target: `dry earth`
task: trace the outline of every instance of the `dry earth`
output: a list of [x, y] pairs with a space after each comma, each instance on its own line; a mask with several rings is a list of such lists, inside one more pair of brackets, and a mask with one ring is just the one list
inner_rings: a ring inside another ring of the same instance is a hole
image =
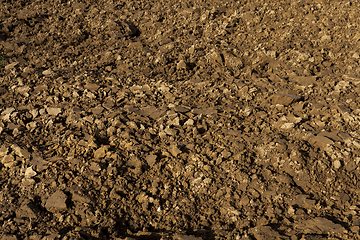
[[360, 1], [303, 0], [219, 1], [174, 1], [125, 0], [119, 1], [1, 0], [0, 8], [0, 127], [0, 239], [181, 239], [185, 240], [206, 239], [359, 239], [360, 211], [359, 167], [360, 157], [360, 84]]

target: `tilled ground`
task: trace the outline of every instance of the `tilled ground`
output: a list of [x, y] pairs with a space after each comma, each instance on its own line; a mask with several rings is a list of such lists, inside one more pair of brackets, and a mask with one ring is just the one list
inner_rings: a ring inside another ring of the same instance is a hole
[[359, 132], [360, 118], [359, 89], [360, 77], [360, 5], [358, 1], [305, 0], [259, 1], [87, 1], [18, 1], [2, 0], [0, 4], [0, 189], [0, 239], [292, 239], [359, 239], [360, 215], [359, 188], [360, 136]]

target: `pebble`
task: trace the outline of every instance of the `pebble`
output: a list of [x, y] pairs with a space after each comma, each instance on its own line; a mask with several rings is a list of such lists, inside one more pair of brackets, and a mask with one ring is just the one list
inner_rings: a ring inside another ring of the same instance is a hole
[[42, 72], [42, 74], [46, 76], [52, 75], [54, 72], [50, 69], [48, 69]]
[[94, 156], [95, 159], [100, 159], [105, 157], [106, 155], [106, 151], [108, 150], [109, 146], [107, 145], [102, 145], [100, 148], [95, 151]]
[[180, 60], [177, 65], [177, 69], [186, 69], [187, 68], [187, 64], [184, 62], [186, 61]]
[[339, 169], [341, 166], [341, 162], [339, 160], [335, 160], [333, 163], [333, 165], [335, 169]]
[[181, 153], [183, 152], [176, 146], [178, 145], [173, 144], [171, 146], [170, 144], [169, 151], [174, 157], [176, 157]]
[[50, 196], [46, 201], [45, 207], [48, 211], [53, 212], [57, 212], [66, 210], [67, 208], [66, 202], [67, 198], [67, 197], [62, 190], [58, 190]]
[[28, 167], [25, 172], [25, 178], [31, 178], [37, 175], [37, 173], [31, 168], [33, 167]]
[[61, 114], [61, 108], [47, 108], [46, 111], [47, 109], [47, 113], [53, 116], [57, 116], [60, 112]]
[[14, 62], [12, 63], [11, 63], [5, 66], [5, 70], [9, 70], [13, 68], [17, 65], [18, 65], [18, 62]]

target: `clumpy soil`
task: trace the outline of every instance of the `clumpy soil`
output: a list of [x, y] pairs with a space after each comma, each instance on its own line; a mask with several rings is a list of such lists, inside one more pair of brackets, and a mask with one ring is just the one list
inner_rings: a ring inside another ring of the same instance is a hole
[[50, 1], [1, 0], [0, 9], [0, 239], [185, 239], [189, 240], [202, 239], [359, 239], [360, 211], [359, 167], [360, 159], [360, 32], [360, 2], [354, 1], [304, 0], [214, 1], [152, 1], [148, 0]]

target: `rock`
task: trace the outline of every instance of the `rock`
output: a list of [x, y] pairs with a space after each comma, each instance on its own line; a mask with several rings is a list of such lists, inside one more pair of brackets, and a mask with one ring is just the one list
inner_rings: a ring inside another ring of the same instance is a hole
[[184, 113], [189, 112], [191, 109], [188, 107], [182, 106], [176, 105], [178, 106], [175, 106], [174, 110], [177, 112]]
[[7, 147], [4, 145], [2, 145], [0, 149], [0, 157], [2, 157], [6, 155], [7, 155], [8, 151], [8, 147]]
[[341, 162], [339, 160], [335, 160], [333, 163], [334, 168], [337, 169], [341, 167]]
[[333, 234], [337, 233], [340, 234], [346, 232], [345, 228], [340, 225], [341, 224], [336, 224], [330, 220], [321, 217], [317, 217], [315, 218], [301, 221], [297, 223], [295, 223], [295, 228], [296, 228], [304, 233], [309, 234]]
[[150, 167], [151, 167], [155, 164], [157, 157], [156, 155], [150, 154], [145, 158], [145, 159]]
[[281, 129], [289, 130], [290, 129], [294, 128], [295, 124], [293, 123], [284, 123], [281, 127]]
[[94, 158], [96, 159], [100, 159], [105, 157], [106, 155], [106, 151], [108, 150], [109, 146], [110, 145], [102, 145], [101, 147], [94, 152]]
[[56, 116], [60, 113], [61, 113], [61, 108], [47, 108], [46, 110], [49, 115]]
[[298, 84], [303, 86], [307, 86], [312, 85], [316, 82], [317, 78], [316, 76], [292, 76], [294, 77], [290, 77], [290, 80], [297, 83]]
[[3, 234], [5, 235], [1, 235], [1, 240], [17, 240], [17, 237], [15, 235], [11, 235]]
[[46, 209], [51, 212], [56, 212], [63, 211], [67, 209], [66, 200], [67, 200], [67, 196], [60, 190], [58, 190], [50, 196], [47, 200], [45, 206]]
[[178, 148], [178, 146], [174, 144], [172, 144], [171, 146], [170, 144], [169, 151], [174, 157], [176, 157], [181, 153], [183, 152]]
[[28, 86], [24, 86], [16, 88], [15, 92], [16, 90], [16, 92], [21, 94], [25, 96], [25, 97], [29, 97], [29, 93], [28, 92], [30, 91], [30, 87]]
[[76, 189], [72, 189], [71, 194], [72, 192], [72, 200], [75, 201], [79, 202], [80, 203], [89, 203], [91, 202], [90, 198], [84, 195], [81, 191]]
[[226, 66], [231, 68], [235, 70], [238, 69], [242, 68], [244, 65], [240, 58], [236, 57], [235, 55], [230, 52], [224, 52], [223, 54]]
[[193, 126], [194, 122], [194, 120], [190, 119], [188, 119], [184, 124], [184, 126]]
[[282, 239], [280, 233], [274, 230], [269, 226], [257, 226], [257, 227], [249, 229], [249, 233], [253, 235], [256, 239], [262, 240], [269, 239]]
[[334, 143], [332, 140], [326, 137], [319, 135], [321, 136], [317, 135], [319, 136], [314, 136], [308, 139], [309, 143], [313, 145], [314, 146], [321, 148], [323, 148]]
[[30, 159], [30, 155], [31, 156], [29, 152], [27, 150], [20, 148], [17, 144], [16, 146], [15, 144], [11, 146], [17, 156], [27, 158], [25, 159]]
[[37, 175], [37, 173], [31, 168], [33, 167], [28, 167], [25, 172], [25, 178], [31, 178]]
[[38, 110], [36, 109], [32, 109], [31, 111], [30, 109], [30, 113], [34, 119], [35, 118], [38, 116]]
[[15, 157], [11, 154], [9, 155], [4, 156], [1, 160], [1, 162], [5, 167], [9, 168], [13, 167], [16, 164]]
[[16, 108], [11, 107], [10, 108], [6, 108], [4, 111], [3, 110], [1, 114], [3, 115], [11, 113], [16, 110], [14, 109]]
[[294, 201], [293, 204], [298, 206], [302, 208], [309, 209], [314, 207], [316, 202], [315, 200], [311, 200], [308, 195], [300, 194], [296, 196]]
[[42, 72], [42, 74], [46, 76], [49, 76], [53, 74], [54, 72], [50, 69], [48, 69]]
[[95, 172], [97, 172], [101, 171], [101, 168], [99, 164], [95, 162], [91, 162], [89, 169]]
[[94, 91], [98, 90], [100, 86], [98, 84], [92, 83], [88, 83], [84, 86], [85, 88], [86, 89], [90, 91]]
[[342, 142], [343, 141], [342, 138], [341, 139], [338, 135], [339, 131], [335, 130], [337, 131], [327, 132], [329, 131], [324, 131], [320, 132], [317, 136], [323, 136], [327, 138], [333, 140], [331, 141], [335, 141]]
[[166, 112], [167, 111], [163, 108], [157, 108], [152, 106], [148, 106], [140, 110], [139, 112], [141, 115], [151, 117], [153, 119], [157, 119], [164, 115]]
[[35, 154], [33, 154], [32, 157], [31, 163], [35, 168], [36, 170], [40, 172], [48, 168], [48, 164], [50, 164], [41, 157]]
[[164, 130], [165, 133], [169, 135], [173, 136], [177, 134], [177, 130], [169, 127], [167, 126]]
[[9, 70], [13, 68], [17, 65], [18, 65], [18, 62], [14, 62], [12, 63], [11, 63], [5, 66], [5, 70]]
[[135, 156], [132, 156], [132, 158], [131, 156], [127, 162], [127, 164], [128, 166], [137, 168], [141, 166], [142, 164], [140, 159]]
[[200, 237], [196, 237], [192, 235], [191, 235], [175, 234], [173, 237], [174, 240], [201, 240], [204, 239]]
[[99, 105], [94, 108], [90, 109], [91, 112], [96, 115], [99, 115], [103, 112], [104, 108], [100, 105]]
[[32, 207], [32, 205], [29, 200], [25, 200], [21, 205], [21, 207], [16, 210], [16, 216], [19, 218], [34, 218], [34, 219], [38, 217], [38, 215], [36, 209]]
[[213, 108], [195, 108], [197, 109], [192, 109], [192, 112], [195, 114], [197, 114], [210, 115], [208, 116], [212, 115], [217, 114], [217, 110]]
[[278, 104], [286, 106], [290, 105], [294, 100], [297, 100], [301, 98], [300, 96], [287, 94], [276, 94], [271, 97], [271, 99], [273, 104]]
[[41, 240], [55, 240], [60, 238], [61, 236], [61, 235], [54, 233], [56, 234], [52, 234], [44, 236]]
[[182, 69], [186, 69], [187, 68], [187, 64], [184, 62], [186, 61], [180, 60], [177, 65], [177, 69], [179, 70]]

